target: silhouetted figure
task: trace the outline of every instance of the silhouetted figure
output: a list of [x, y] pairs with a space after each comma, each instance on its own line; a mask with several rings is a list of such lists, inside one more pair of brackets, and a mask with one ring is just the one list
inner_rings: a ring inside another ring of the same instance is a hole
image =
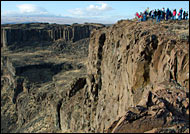
[[146, 21], [147, 20], [147, 16], [148, 14], [146, 9], [143, 14], [143, 21]]
[[188, 18], [188, 11], [186, 11], [185, 19], [187, 20]]
[[182, 19], [182, 15], [183, 11], [181, 7], [178, 14], [178, 20], [181, 20]]
[[162, 8], [161, 15], [161, 20], [164, 20], [165, 16], [165, 8]]
[[186, 14], [185, 10], [183, 13], [183, 20], [185, 20]]
[[171, 10], [169, 10], [169, 19], [172, 19], [173, 16]]
[[170, 12], [169, 8], [167, 8], [166, 13], [166, 22], [169, 18]]
[[148, 15], [149, 17], [147, 18], [152, 18], [152, 10], [151, 10]]
[[156, 22], [160, 22], [161, 12], [158, 8], [157, 15]]
[[154, 12], [155, 18], [157, 17], [157, 13], [156, 8]]

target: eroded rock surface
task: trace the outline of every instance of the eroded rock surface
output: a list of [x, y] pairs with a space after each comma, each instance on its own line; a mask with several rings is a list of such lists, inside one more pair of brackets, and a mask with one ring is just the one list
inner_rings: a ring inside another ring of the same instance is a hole
[[[176, 83], [170, 82], [166, 82], [164, 83], [160, 83], [157, 87], [152, 90], [148, 91], [147, 92], [143, 97], [144, 97], [139, 104], [134, 107], [130, 107], [125, 115], [121, 117], [116, 121], [114, 122], [107, 132], [118, 133], [152, 133], [188, 133], [189, 131], [189, 93], [185, 92], [183, 87], [180, 89]], [[168, 85], [173, 85], [173, 87], [169, 89]]]
[[[91, 35], [89, 49], [88, 64], [87, 68], [88, 70], [88, 75], [90, 75], [88, 87], [92, 97], [93, 103], [97, 103], [96, 108], [91, 114], [93, 117], [91, 121], [91, 125], [95, 130], [95, 132], [103, 132], [108, 129], [115, 120], [120, 117], [126, 115], [129, 107], [134, 107], [143, 99], [143, 93], [150, 89], [153, 90], [159, 83], [168, 82], [168, 86], [171, 85], [169, 81], [175, 81], [179, 87], [184, 87], [183, 89], [188, 95], [189, 83], [189, 26], [188, 21], [182, 21], [178, 22], [174, 21], [167, 22], [163, 22], [159, 24], [154, 24], [150, 21], [141, 23], [130, 21], [121, 21], [109, 28], [105, 28], [94, 31]], [[184, 96], [183, 98], [185, 101], [188, 96]], [[145, 132], [146, 130], [142, 128], [141, 132]], [[148, 96], [144, 97], [148, 99]], [[119, 130], [114, 132], [120, 132]]]
[[[1, 123], [3, 124], [1, 127], [1, 132], [9, 133], [10, 132], [57, 132], [60, 128], [60, 107], [63, 100], [65, 96], [70, 97], [74, 96], [86, 83], [85, 74], [86, 76], [86, 69], [85, 65], [86, 59], [86, 55], [72, 55], [66, 56], [56, 51], [51, 51], [47, 49], [45, 50], [38, 50], [34, 52], [28, 52], [22, 51], [18, 52], [7, 52], [2, 54], [1, 59], [1, 118]], [[68, 96], [64, 95], [68, 93]]]

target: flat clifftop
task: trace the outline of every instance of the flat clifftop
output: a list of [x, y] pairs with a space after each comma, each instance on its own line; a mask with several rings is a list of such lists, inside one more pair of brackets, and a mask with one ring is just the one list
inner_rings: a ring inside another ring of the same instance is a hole
[[[168, 133], [173, 132], [189, 133], [189, 25], [189, 21], [185, 20], [179, 21], [165, 21], [155, 24], [151, 21], [142, 22], [138, 22], [127, 20], [122, 20], [108, 27], [101, 26], [93, 27], [87, 37], [84, 31], [88, 30], [83, 28], [78, 24], [73, 24], [74, 30], [74, 34], [67, 29], [57, 30], [52, 30], [50, 36], [43, 36], [43, 39], [54, 39], [47, 42], [40, 42], [41, 37], [31, 43], [26, 35], [24, 39], [19, 36], [18, 42], [24, 42], [19, 48], [8, 51], [2, 50], [1, 65], [1, 81], [2, 85], [1, 94], [1, 121], [3, 125], [1, 128], [2, 132], [80, 132], [127, 132], [131, 133], [136, 132], [151, 132], [155, 133], [164, 132]], [[15, 40], [10, 41], [11, 36], [2, 37], [6, 40], [10, 40], [3, 45], [8, 47], [14, 44]], [[31, 38], [35, 39], [36, 37], [33, 31]], [[9, 30], [3, 35], [11, 35]], [[50, 25], [48, 24], [37, 24], [40, 25]]]
[[81, 26], [92, 26], [101, 27], [105, 26], [103, 24], [95, 23], [86, 23], [82, 24], [74, 23], [72, 25], [66, 24], [57, 24], [41, 23], [27, 23], [25, 24], [3, 24], [2, 23], [1, 28], [6, 29], [45, 29], [60, 28], [66, 27]]

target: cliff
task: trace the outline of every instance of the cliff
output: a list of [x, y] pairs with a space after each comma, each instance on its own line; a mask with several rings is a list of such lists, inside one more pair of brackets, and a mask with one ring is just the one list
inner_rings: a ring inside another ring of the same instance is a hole
[[[187, 117], [189, 117], [189, 109], [188, 111], [189, 103], [189, 59], [189, 26], [188, 21], [182, 21], [178, 22], [174, 21], [164, 22], [158, 24], [154, 24], [150, 21], [141, 23], [132, 21], [120, 21], [109, 28], [105, 28], [92, 32], [90, 40], [88, 60], [87, 70], [88, 74], [88, 91], [91, 93], [93, 104], [97, 103], [95, 110], [91, 113], [95, 115], [91, 120], [92, 125], [96, 132], [103, 132], [117, 119], [122, 117], [124, 120], [118, 120], [117, 125], [113, 125], [109, 132], [143, 132], [160, 127], [164, 129], [163, 125], [170, 124], [172, 120], [168, 120], [159, 124], [159, 120], [163, 120], [167, 117], [163, 118], [164, 114], [157, 118], [153, 118], [145, 112], [148, 115], [142, 115], [140, 110], [136, 113], [131, 113], [128, 120], [127, 116], [130, 108], [131, 107], [138, 109], [137, 105], [143, 106], [142, 103], [147, 104], [146, 109], [148, 106], [150, 112], [150, 107], [157, 104], [154, 103], [149, 106], [152, 98], [149, 99], [148, 93], [153, 94], [164, 102], [165, 112], [167, 108], [168, 113], [172, 113], [174, 119], [176, 117], [180, 114], [185, 116], [180, 118], [188, 123]], [[178, 103], [174, 98], [180, 94], [185, 94], [180, 100], [180, 104], [183, 101], [187, 103], [187, 106], [177, 106], [173, 103]], [[178, 83], [173, 88], [177, 88], [178, 93], [173, 93], [172, 82]], [[168, 99], [170, 95], [164, 90], [171, 90], [173, 99]], [[180, 111], [177, 116], [174, 112], [176, 109]], [[159, 89], [161, 90], [156, 96], [155, 91]], [[142, 122], [145, 119], [150, 117], [155, 123], [147, 119]], [[144, 117], [141, 122], [140, 117]], [[167, 100], [167, 104], [164, 100]]]
[[189, 133], [189, 25], [189, 21], [164, 21], [158, 24], [153, 24], [152, 21], [142, 22], [138, 22], [126, 20], [122, 20], [111, 26], [99, 28], [92, 30], [89, 38], [83, 39], [76, 41], [57, 40], [49, 43], [49, 47], [43, 47], [43, 44], [35, 49], [32, 47], [18, 51], [2, 51], [1, 66], [1, 87], [1, 112], [2, 132], [82, 132], [128, 132], [132, 133], [137, 132], [164, 132], [168, 133], [173, 132], [178, 132]]
[[6, 47], [15, 43], [17, 43], [18, 46], [21, 43], [30, 42], [55, 41], [61, 39], [67, 41], [75, 42], [81, 39], [88, 38], [90, 35], [91, 30], [95, 28], [96, 29], [98, 29], [105, 26], [101, 24], [95, 24], [87, 23], [83, 24], [63, 25], [54, 24], [40, 23], [30, 23], [28, 24], [10, 24], [2, 25], [1, 30], [1, 46]]

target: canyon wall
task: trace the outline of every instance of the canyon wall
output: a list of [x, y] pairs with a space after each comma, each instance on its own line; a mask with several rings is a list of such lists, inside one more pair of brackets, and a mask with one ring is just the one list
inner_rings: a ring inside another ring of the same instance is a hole
[[15, 43], [33, 42], [38, 41], [36, 42], [47, 41], [54, 41], [60, 39], [67, 41], [75, 42], [81, 39], [88, 38], [90, 35], [91, 30], [95, 28], [96, 29], [98, 29], [105, 26], [101, 24], [93, 24], [89, 23], [85, 24], [62, 25], [58, 25], [56, 24], [52, 25], [48, 24], [42, 24], [44, 23], [36, 25], [28, 24], [18, 24], [13, 26], [11, 25], [2, 25], [1, 30], [1, 46], [6, 46], [4, 47], [11, 45]]

